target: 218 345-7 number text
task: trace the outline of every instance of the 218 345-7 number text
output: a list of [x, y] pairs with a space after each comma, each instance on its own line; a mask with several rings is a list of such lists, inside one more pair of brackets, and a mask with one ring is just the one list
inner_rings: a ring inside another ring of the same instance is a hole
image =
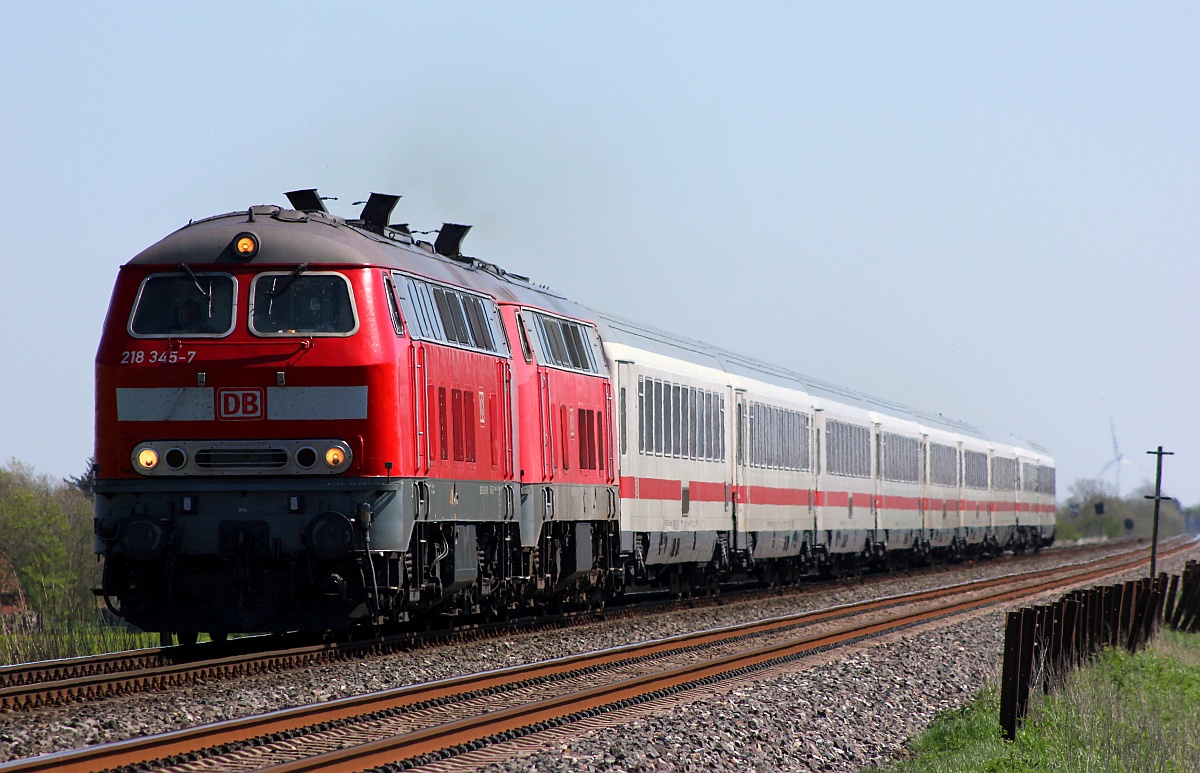
[[127, 350], [122, 353], [121, 365], [133, 365], [184, 364], [192, 362], [198, 352], [194, 350], [187, 351], [177, 350]]

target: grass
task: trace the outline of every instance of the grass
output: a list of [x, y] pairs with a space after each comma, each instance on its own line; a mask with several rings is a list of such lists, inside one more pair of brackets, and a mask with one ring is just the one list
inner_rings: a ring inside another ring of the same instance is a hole
[[71, 617], [51, 622], [39, 623], [22, 622], [11, 618], [0, 618], [0, 665], [57, 659], [157, 646], [158, 636], [120, 626], [106, 625], [97, 613], [95, 619]]
[[1092, 665], [1074, 672], [1053, 695], [1034, 694], [1030, 712], [1014, 743], [1003, 742], [999, 733], [999, 696], [995, 685], [987, 687], [969, 706], [939, 715], [924, 734], [911, 743], [911, 757], [882, 769], [894, 773], [946, 773], [961, 771], [984, 771], [988, 773], [1020, 773], [1046, 771], [1099, 773], [1137, 771], [1200, 772], [1200, 637], [1164, 630], [1148, 649], [1133, 656], [1124, 651], [1104, 650]]

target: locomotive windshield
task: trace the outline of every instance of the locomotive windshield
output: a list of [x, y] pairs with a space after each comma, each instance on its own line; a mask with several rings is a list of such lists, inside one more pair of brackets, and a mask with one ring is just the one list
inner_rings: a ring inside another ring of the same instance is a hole
[[194, 273], [189, 270], [184, 273], [156, 274], [147, 277], [142, 284], [130, 318], [129, 329], [132, 335], [139, 337], [217, 337], [226, 335], [232, 330], [234, 323], [235, 285], [234, 278], [229, 274]]
[[265, 273], [257, 276], [252, 284], [250, 315], [250, 330], [258, 335], [350, 335], [358, 328], [348, 279], [337, 273], [293, 273]]

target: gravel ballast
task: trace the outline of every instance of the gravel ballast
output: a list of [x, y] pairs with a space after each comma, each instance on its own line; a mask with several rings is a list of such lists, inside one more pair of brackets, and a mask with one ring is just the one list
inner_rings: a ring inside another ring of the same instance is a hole
[[[609, 722], [604, 726], [548, 743], [541, 750], [517, 752], [511, 760], [479, 767], [466, 760], [439, 768], [446, 771], [478, 767], [490, 773], [549, 773], [587, 771], [628, 771], [633, 772], [729, 770], [841, 773], [881, 764], [905, 750], [909, 741], [925, 729], [939, 711], [964, 707], [987, 683], [998, 684], [1006, 606], [939, 622], [937, 626], [884, 637], [880, 643], [859, 645], [832, 653], [825, 662], [808, 661], [782, 673], [764, 674], [751, 682], [712, 688], [709, 695], [688, 696], [616, 726]], [[1160, 561], [1160, 571], [1177, 574], [1193, 553]], [[1040, 597], [1036, 603], [1047, 603], [1063, 595], [1059, 590]], [[1108, 582], [1138, 578], [1142, 572], [1129, 572]], [[1029, 599], [1011, 608], [1032, 604]]]
[[[934, 630], [908, 633], [903, 639], [834, 655], [832, 660], [795, 673], [772, 675], [684, 706], [675, 701], [655, 715], [636, 718], [618, 732], [597, 730], [593, 749], [587, 737], [507, 763], [495, 770], [566, 770], [611, 768], [621, 770], [695, 769], [848, 770], [895, 750], [939, 709], [963, 703], [996, 667], [1003, 614], [999, 611], [951, 622]], [[995, 561], [913, 577], [899, 576], [745, 602], [677, 610], [649, 617], [616, 619], [597, 624], [417, 650], [391, 656], [140, 695], [36, 713], [0, 716], [0, 761], [139, 736], [331, 699], [810, 609], [1018, 571], [1059, 562], [1053, 550], [1041, 556], [1019, 561]], [[1165, 571], [1180, 571], [1181, 557], [1160, 562]], [[802, 761], [819, 760], [823, 768]]]

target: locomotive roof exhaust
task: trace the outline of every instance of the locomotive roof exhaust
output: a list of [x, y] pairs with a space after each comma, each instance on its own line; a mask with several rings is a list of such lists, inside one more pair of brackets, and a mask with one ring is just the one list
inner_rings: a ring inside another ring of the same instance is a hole
[[316, 189], [302, 189], [289, 192], [285, 194], [294, 209], [303, 212], [318, 212], [327, 214], [328, 212], [326, 208], [318, 194]]
[[461, 256], [461, 246], [462, 242], [472, 226], [452, 223], [444, 223], [435, 241], [434, 248], [437, 253], [450, 258], [456, 258]]
[[396, 195], [384, 194], [372, 192], [369, 197], [361, 213], [360, 217], [365, 227], [378, 233], [382, 233], [384, 227], [388, 225], [388, 220], [394, 208], [401, 197]]
[[[392, 213], [401, 196], [372, 192], [365, 204], [357, 222], [368, 230], [383, 234], [384, 227], [407, 233], [411, 233], [406, 223], [387, 224]], [[454, 259], [463, 259], [461, 248], [462, 243], [472, 226], [452, 223], [443, 223], [434, 244], [435, 251], [440, 255]], [[329, 214], [316, 189], [298, 189], [285, 194], [294, 209], [302, 212]]]

